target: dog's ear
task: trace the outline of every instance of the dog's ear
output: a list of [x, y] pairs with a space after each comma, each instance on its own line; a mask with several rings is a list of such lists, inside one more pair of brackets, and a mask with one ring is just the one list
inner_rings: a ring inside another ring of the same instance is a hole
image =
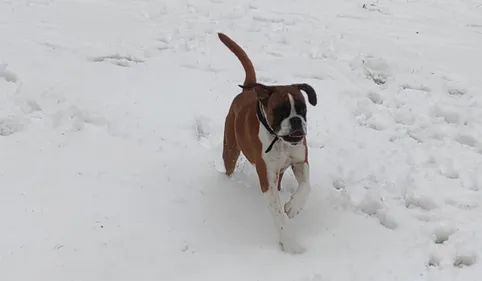
[[295, 84], [291, 85], [303, 91], [307, 94], [309, 103], [314, 106], [317, 104], [317, 95], [314, 89], [309, 85], [305, 83], [301, 83], [303, 84]]
[[243, 89], [254, 89], [257, 94], [258, 99], [263, 100], [261, 101], [266, 101], [274, 91], [274, 87], [265, 85], [260, 83], [253, 83], [255, 84], [241, 85], [237, 85]]

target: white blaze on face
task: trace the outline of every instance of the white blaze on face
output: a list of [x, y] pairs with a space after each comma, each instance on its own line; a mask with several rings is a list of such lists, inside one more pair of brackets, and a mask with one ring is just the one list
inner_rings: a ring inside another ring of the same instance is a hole
[[292, 94], [288, 93], [288, 97], [290, 104], [290, 115], [281, 122], [280, 131], [279, 129], [278, 135], [282, 136], [287, 135], [288, 135], [293, 132], [293, 129], [291, 125], [290, 119], [294, 117], [299, 117], [301, 120], [303, 133], [306, 133], [306, 123], [303, 117], [296, 112], [295, 103]]

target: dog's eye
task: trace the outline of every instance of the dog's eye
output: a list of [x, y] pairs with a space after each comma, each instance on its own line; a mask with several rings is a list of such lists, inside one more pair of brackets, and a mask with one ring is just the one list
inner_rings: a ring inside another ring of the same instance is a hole
[[306, 113], [306, 106], [302, 105], [296, 105], [295, 108], [297, 113], [301, 115], [305, 115]]
[[289, 116], [290, 112], [290, 110], [289, 106], [283, 105], [274, 110], [275, 114], [281, 117], [285, 117]]

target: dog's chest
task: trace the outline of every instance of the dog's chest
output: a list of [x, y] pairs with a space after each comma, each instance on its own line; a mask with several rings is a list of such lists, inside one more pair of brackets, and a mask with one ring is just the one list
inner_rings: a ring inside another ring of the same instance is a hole
[[267, 165], [269, 167], [276, 170], [283, 170], [289, 167], [292, 163], [299, 162], [296, 151], [293, 147], [286, 144], [279, 140], [272, 149], [269, 153], [265, 154], [264, 158]]
[[283, 170], [287, 168], [294, 163], [301, 162], [305, 161], [305, 148], [303, 144], [293, 145], [286, 143], [281, 140], [277, 141], [269, 152], [265, 153], [266, 150], [269, 146], [273, 140], [273, 136], [262, 127], [260, 127], [259, 137], [262, 144], [263, 154], [263, 158], [269, 170]]

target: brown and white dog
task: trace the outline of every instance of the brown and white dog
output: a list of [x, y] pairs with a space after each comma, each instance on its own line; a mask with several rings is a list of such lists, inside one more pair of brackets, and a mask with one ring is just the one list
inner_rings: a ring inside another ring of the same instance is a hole
[[[306, 84], [278, 85], [265, 85], [257, 83], [255, 71], [252, 62], [240, 46], [223, 33], [218, 33], [219, 38], [237, 57], [244, 68], [246, 76], [244, 84], [239, 86], [244, 90], [234, 98], [225, 120], [223, 158], [227, 176], [231, 176], [234, 171], [240, 152], [255, 166], [258, 175], [261, 191], [266, 196], [273, 219], [279, 235], [279, 241], [284, 251], [294, 253], [300, 253], [305, 250], [286, 231], [286, 221], [285, 212], [290, 219], [296, 216], [304, 206], [311, 189], [309, 175], [308, 150], [306, 142], [307, 127], [306, 122], [306, 103], [301, 91], [306, 92], [310, 104], [315, 106], [317, 102], [317, 97], [313, 88]], [[299, 186], [282, 209], [279, 194], [281, 181], [285, 170], [291, 167]]]

